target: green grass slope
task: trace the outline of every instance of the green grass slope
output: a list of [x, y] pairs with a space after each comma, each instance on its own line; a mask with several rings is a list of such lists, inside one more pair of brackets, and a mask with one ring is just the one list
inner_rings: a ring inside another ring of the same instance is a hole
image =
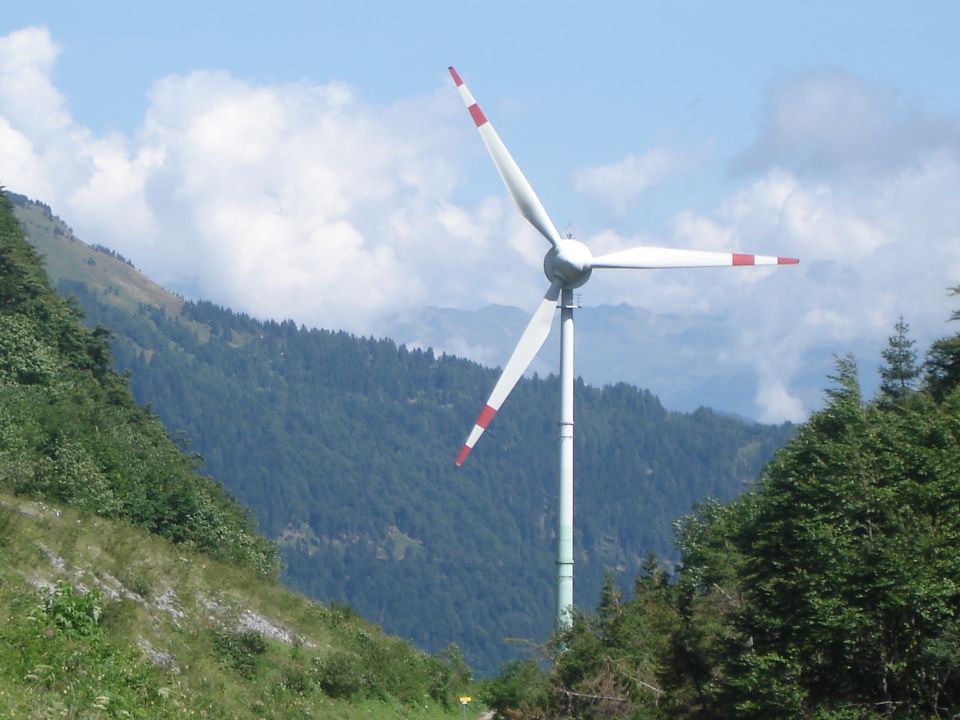
[[12, 200], [14, 213], [30, 242], [42, 256], [45, 269], [54, 287], [65, 278], [83, 283], [103, 297], [105, 303], [131, 312], [136, 311], [141, 304], [163, 308], [168, 314], [179, 314], [184, 301], [164, 289], [135, 269], [128, 261], [105, 248], [88, 245], [77, 239], [70, 228], [53, 214], [49, 207], [43, 203], [28, 201], [24, 196], [8, 193]]
[[455, 693], [467, 690], [468, 673], [454, 655], [433, 658], [341, 609], [324, 607], [262, 578], [259, 574], [174, 545], [129, 523], [101, 518], [67, 508], [0, 494], [0, 718], [438, 718], [454, 716]]

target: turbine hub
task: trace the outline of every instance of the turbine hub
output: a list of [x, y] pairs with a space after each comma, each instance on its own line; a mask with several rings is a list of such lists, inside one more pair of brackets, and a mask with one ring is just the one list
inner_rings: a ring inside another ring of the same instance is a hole
[[592, 255], [589, 249], [581, 242], [568, 238], [561, 241], [557, 246], [550, 249], [544, 259], [544, 271], [549, 281], [560, 280], [563, 288], [570, 289], [582, 286], [589, 278], [592, 272]]

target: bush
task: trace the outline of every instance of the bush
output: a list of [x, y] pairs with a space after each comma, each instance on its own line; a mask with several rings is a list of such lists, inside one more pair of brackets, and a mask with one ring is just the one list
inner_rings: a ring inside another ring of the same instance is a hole
[[504, 715], [507, 710], [521, 710], [526, 706], [541, 704], [544, 701], [547, 679], [534, 660], [518, 660], [505, 665], [498, 676], [484, 683], [479, 696], [482, 701], [500, 715]]
[[95, 590], [82, 594], [66, 581], [59, 581], [55, 589], [43, 591], [41, 610], [45, 618], [53, 625], [59, 628], [67, 635], [83, 637], [93, 637], [101, 634], [100, 620], [102, 615], [101, 594]]
[[319, 687], [330, 697], [335, 698], [349, 699], [359, 694], [364, 687], [363, 666], [358, 656], [344, 651], [335, 651], [324, 659], [314, 659], [314, 678]]
[[17, 514], [15, 510], [4, 505], [0, 505], [0, 547], [6, 546], [14, 536], [17, 530]]
[[243, 677], [249, 679], [255, 676], [257, 669], [257, 658], [266, 652], [267, 647], [265, 639], [260, 633], [252, 630], [242, 631], [236, 631], [222, 630], [213, 632], [213, 643], [222, 662], [227, 666], [235, 670]]

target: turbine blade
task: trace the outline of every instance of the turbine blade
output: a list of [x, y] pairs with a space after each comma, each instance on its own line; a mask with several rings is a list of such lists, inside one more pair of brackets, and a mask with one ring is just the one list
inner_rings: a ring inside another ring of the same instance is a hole
[[593, 257], [590, 265], [594, 268], [628, 268], [643, 269], [709, 267], [798, 264], [799, 260], [794, 258], [745, 254], [643, 246], [603, 255]]
[[550, 287], [531, 318], [518, 343], [502, 372], [486, 404], [478, 416], [472, 429], [456, 460], [456, 466], [460, 467], [473, 447], [545, 342], [549, 334], [561, 286], [555, 282]]
[[449, 71], [492, 159], [502, 179], [524, 217], [556, 248], [560, 240], [560, 236], [538, 197], [528, 181], [455, 69], [451, 66]]

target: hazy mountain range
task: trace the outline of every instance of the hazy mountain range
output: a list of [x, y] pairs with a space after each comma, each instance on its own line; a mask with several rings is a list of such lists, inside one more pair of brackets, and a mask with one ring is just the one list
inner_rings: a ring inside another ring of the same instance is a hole
[[[597, 386], [625, 382], [651, 390], [668, 409], [689, 412], [702, 407], [745, 418], [757, 420], [757, 373], [753, 364], [726, 351], [725, 334], [727, 326], [720, 317], [701, 314], [659, 314], [625, 304], [592, 306], [585, 303], [576, 314], [576, 372], [589, 384]], [[473, 311], [448, 308], [425, 307], [398, 314], [380, 326], [379, 332], [411, 347], [429, 347], [494, 367], [505, 363], [529, 319], [530, 310], [500, 305], [489, 305]], [[826, 343], [805, 353], [802, 366], [791, 387], [808, 409], [821, 407], [823, 379], [833, 367], [834, 347]], [[880, 347], [870, 343], [851, 341], [849, 350], [862, 359], [862, 383], [869, 395], [877, 388], [876, 362]], [[558, 318], [550, 337], [526, 375], [556, 373], [559, 349]], [[703, 357], [715, 358], [709, 365], [696, 360]]]

